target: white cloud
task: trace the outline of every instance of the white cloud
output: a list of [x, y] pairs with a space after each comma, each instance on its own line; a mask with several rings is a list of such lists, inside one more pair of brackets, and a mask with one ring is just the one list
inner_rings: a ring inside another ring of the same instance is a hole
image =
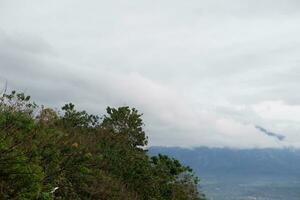
[[282, 101], [265, 101], [260, 103], [253, 106], [254, 111], [260, 116], [265, 119], [272, 120], [288, 120], [298, 122], [300, 122], [300, 105], [289, 105], [285, 103]]
[[[127, 104], [136, 107], [144, 114], [151, 145], [201, 146], [262, 147], [300, 146], [299, 124], [300, 93], [297, 93], [299, 83], [300, 27], [299, 2], [294, 0], [281, 1], [277, 0], [252, 0], [240, 1], [236, 0], [224, 1], [217, 0], [207, 1], [125, 1], [115, 0], [107, 2], [93, 1], [66, 0], [43, 2], [35, 0], [27, 1], [11, 1], [5, 0], [0, 2], [0, 78], [3, 83], [6, 79], [12, 88], [25, 90], [42, 103], [58, 106], [66, 102], [71, 101], [92, 112], [102, 112], [107, 105], [119, 106]], [[255, 125], [260, 125], [272, 131], [281, 133], [287, 137], [286, 141], [280, 143], [272, 138], [265, 136], [255, 129]]]

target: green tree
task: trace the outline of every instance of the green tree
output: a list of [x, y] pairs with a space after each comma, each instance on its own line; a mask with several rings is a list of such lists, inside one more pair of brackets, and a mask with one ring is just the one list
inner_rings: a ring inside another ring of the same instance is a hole
[[131, 109], [127, 106], [123, 107], [115, 108], [107, 107], [106, 111], [108, 115], [105, 115], [102, 123], [102, 127], [112, 133], [126, 136], [129, 143], [134, 147], [144, 146], [147, 145], [148, 140], [143, 129], [144, 124], [141, 118], [142, 114], [139, 114], [137, 110], [134, 108]]
[[0, 99], [0, 199], [27, 200], [67, 200], [71, 199], [78, 200], [96, 200], [100, 199], [111, 200], [198, 200], [205, 199], [197, 189], [198, 179], [189, 167], [184, 166], [178, 161], [167, 156], [161, 155], [150, 158], [142, 148], [147, 144], [147, 138], [143, 129], [142, 115], [136, 109], [127, 107], [113, 108], [108, 108], [101, 124], [98, 116], [89, 114], [85, 111], [77, 111], [72, 103], [63, 106], [61, 115], [50, 108], [39, 108], [36, 104], [30, 101], [30, 97], [13, 91], [10, 95], [4, 94]]

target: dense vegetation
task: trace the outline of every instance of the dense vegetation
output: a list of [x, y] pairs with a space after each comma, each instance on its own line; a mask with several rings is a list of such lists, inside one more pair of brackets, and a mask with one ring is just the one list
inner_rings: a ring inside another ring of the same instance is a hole
[[29, 96], [14, 91], [10, 94], [2, 94], [0, 101], [0, 199], [64, 199], [71, 200], [82, 199], [91, 200], [95, 199], [138, 200], [169, 200], [173, 199], [188, 200], [200, 200], [205, 198], [197, 189], [198, 179], [190, 168], [182, 165], [179, 161], [164, 155], [149, 157], [145, 148], [147, 138], [143, 129], [143, 122], [139, 113], [136, 109], [127, 107], [113, 108], [107, 107], [107, 114], [100, 118], [85, 111], [77, 111], [72, 103], [62, 106], [62, 111], [58, 112], [48, 108], [40, 107], [31, 101]]

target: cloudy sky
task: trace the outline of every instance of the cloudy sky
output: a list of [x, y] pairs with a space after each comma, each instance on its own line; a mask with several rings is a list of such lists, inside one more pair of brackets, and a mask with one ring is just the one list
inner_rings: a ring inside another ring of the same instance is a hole
[[[27, 92], [39, 103], [49, 106], [59, 107], [65, 103], [72, 101], [80, 108], [95, 113], [104, 113], [105, 106], [132, 106], [144, 113], [145, 127], [150, 139], [150, 145], [183, 146], [210, 146], [244, 148], [283, 147], [300, 147], [300, 12], [300, 1], [296, 0], [159, 0], [146, 1], [142, 0], [112, 0], [108, 1], [94, 0], [51, 0], [46, 1], [34, 0], [0, 0], [0, 86], [4, 87], [7, 80], [9, 88]], [[268, 131], [286, 137], [282, 141], [274, 137]], [[262, 127], [265, 131], [261, 131], [257, 126]]]

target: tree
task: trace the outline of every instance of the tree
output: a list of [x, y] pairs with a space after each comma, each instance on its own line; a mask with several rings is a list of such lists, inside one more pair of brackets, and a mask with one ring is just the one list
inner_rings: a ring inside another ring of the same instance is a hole
[[127, 106], [123, 107], [115, 108], [107, 107], [106, 111], [108, 115], [105, 115], [102, 123], [102, 127], [107, 130], [115, 134], [123, 135], [127, 137], [128, 141], [131, 145], [132, 147], [136, 147], [143, 146], [147, 145], [148, 140], [143, 129], [144, 124], [141, 118], [142, 114], [139, 114], [137, 110], [134, 108], [131, 109]]
[[188, 200], [201, 200], [205, 199], [204, 195], [198, 191], [197, 187], [199, 182], [199, 178], [194, 175], [193, 171], [190, 167], [184, 166], [177, 160], [173, 158], [167, 157], [169, 156], [158, 154], [160, 155], [151, 157], [151, 162], [153, 166], [154, 175], [157, 177], [160, 187], [159, 187], [161, 195], [166, 200], [170, 199], [171, 200], [175, 199]]
[[65, 111], [61, 115], [50, 108], [42, 108], [38, 114], [38, 107], [31, 101], [29, 96], [14, 92], [0, 98], [0, 199], [33, 200], [62, 200], [66, 199], [83, 200], [96, 200], [100, 199], [117, 200], [203, 200], [201, 194], [197, 189], [198, 180], [189, 167], [184, 166], [178, 161], [167, 156], [161, 155], [150, 157], [140, 148], [147, 144], [147, 138], [143, 129], [144, 125], [140, 114], [136, 109], [127, 107], [113, 108], [108, 107], [102, 123], [98, 122], [100, 117], [89, 114], [85, 111], [77, 111], [72, 103], [67, 104], [61, 109]]

